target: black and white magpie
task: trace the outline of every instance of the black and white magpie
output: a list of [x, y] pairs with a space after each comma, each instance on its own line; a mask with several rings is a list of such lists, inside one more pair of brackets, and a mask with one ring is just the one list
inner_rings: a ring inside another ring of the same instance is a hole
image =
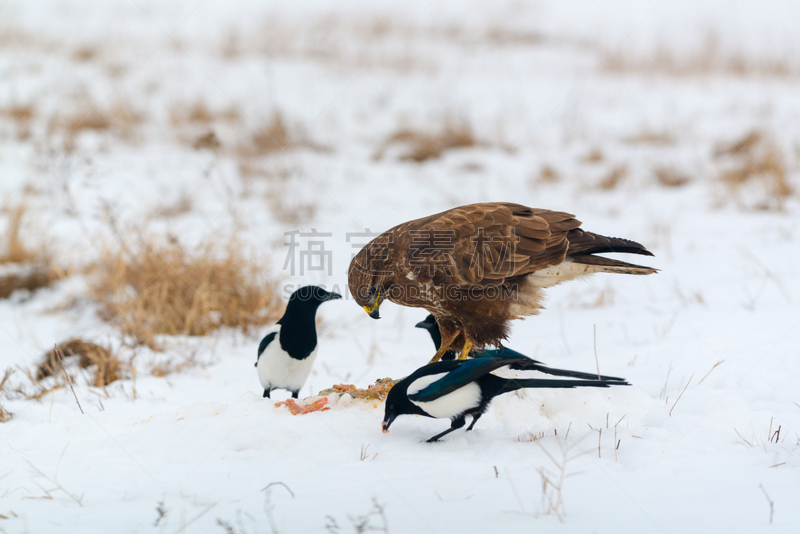
[[[499, 360], [504, 359], [518, 361], [510, 365], [510, 369], [536, 371], [555, 376], [561, 376], [581, 379], [624, 382], [623, 378], [551, 368], [547, 367], [540, 362], [511, 349], [504, 347], [473, 352], [473, 358], [491, 358]], [[434, 316], [429, 314], [426, 319], [416, 324], [415, 327], [426, 329], [429, 333], [438, 351], [441, 344], [441, 335]], [[456, 354], [450, 349], [442, 356], [442, 360], [455, 360]]]
[[291, 391], [294, 398], [298, 398], [298, 393], [310, 374], [317, 352], [316, 313], [318, 307], [322, 302], [343, 298], [337, 293], [329, 292], [318, 286], [304, 286], [292, 293], [283, 316], [268, 332], [259, 345], [256, 365], [258, 377], [264, 389], [263, 397], [270, 397], [270, 392], [274, 389], [285, 389]]
[[474, 358], [469, 360], [450, 360], [428, 364], [396, 383], [390, 391], [385, 402], [385, 414], [382, 425], [383, 432], [387, 432], [395, 418], [403, 414], [415, 414], [435, 418], [450, 418], [451, 428], [430, 438], [427, 442], [434, 442], [449, 433], [464, 426], [467, 414], [473, 418], [466, 431], [470, 431], [486, 410], [491, 400], [496, 396], [523, 388], [609, 387], [615, 385], [630, 385], [623, 381], [535, 379], [506, 379], [490, 373], [502, 367], [525, 363], [525, 359]]

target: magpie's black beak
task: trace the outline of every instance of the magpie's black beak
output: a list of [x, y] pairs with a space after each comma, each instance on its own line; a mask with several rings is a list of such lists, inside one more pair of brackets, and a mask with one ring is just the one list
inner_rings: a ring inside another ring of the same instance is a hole
[[431, 325], [427, 322], [424, 320], [415, 325], [416, 329], [417, 328], [429, 329]]
[[390, 425], [391, 425], [395, 418], [395, 416], [387, 416], [387, 417], [382, 423], [382, 432], [384, 433], [388, 433]]
[[342, 299], [342, 295], [339, 294], [334, 292], [330, 292], [327, 297], [327, 300], [335, 300]]

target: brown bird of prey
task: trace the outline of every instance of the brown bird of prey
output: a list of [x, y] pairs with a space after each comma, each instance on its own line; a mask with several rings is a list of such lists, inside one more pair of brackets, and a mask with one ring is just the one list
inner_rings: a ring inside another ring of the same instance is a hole
[[369, 242], [352, 260], [348, 272], [349, 287], [354, 299], [373, 318], [378, 318], [381, 301], [388, 300], [400, 305], [424, 308], [434, 315], [441, 331], [442, 344], [430, 362], [438, 361], [448, 349], [459, 351], [462, 359], [474, 348], [480, 349], [488, 345], [499, 345], [509, 335], [509, 320], [537, 314], [542, 307], [543, 289], [572, 279], [599, 272], [645, 275], [655, 273], [656, 269], [595, 255], [601, 253], [628, 253], [653, 256], [642, 244], [625, 239], [606, 237], [579, 229], [581, 222], [568, 213], [528, 207], [512, 203], [480, 203], [459, 207], [395, 226]]

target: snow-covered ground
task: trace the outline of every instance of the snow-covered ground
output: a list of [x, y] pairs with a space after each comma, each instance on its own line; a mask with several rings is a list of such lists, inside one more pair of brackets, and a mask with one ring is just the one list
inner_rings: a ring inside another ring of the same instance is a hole
[[[800, 358], [799, 196], [770, 194], [774, 174], [731, 190], [720, 176], [750, 162], [777, 161], [790, 188], [800, 190], [800, 8], [796, 2], [375, 2], [55, 1], [0, 3], [0, 196], [4, 213], [25, 202], [24, 232], [46, 242], [61, 264], [81, 266], [100, 253], [104, 235], [141, 228], [188, 244], [232, 232], [266, 258], [264, 268], [290, 287], [315, 282], [344, 291], [349, 257], [367, 240], [347, 234], [384, 229], [407, 220], [470, 202], [501, 200], [572, 212], [593, 232], [635, 239], [653, 250], [659, 274], [647, 277], [603, 275], [549, 289], [547, 311], [515, 325], [509, 346], [556, 367], [595, 371], [594, 329], [600, 372], [627, 378], [633, 386], [608, 390], [535, 391], [499, 398], [471, 433], [455, 432], [438, 444], [422, 443], [449, 423], [405, 416], [381, 435], [382, 404], [339, 401], [328, 411], [295, 417], [262, 397], [253, 365], [259, 338], [224, 329], [204, 338], [166, 339], [167, 356], [138, 349], [136, 380], [120, 380], [103, 391], [80, 382], [74, 389], [86, 414], [81, 414], [69, 388], [30, 401], [14, 390], [31, 386], [24, 375], [53, 344], [75, 336], [120, 348], [120, 336], [85, 298], [63, 307], [86, 287], [80, 270], [48, 289], [0, 301], [0, 368], [17, 368], [0, 402], [14, 417], [0, 426], [0, 532], [363, 532], [367, 525], [393, 532], [797, 532], [800, 527]], [[319, 358], [301, 397], [344, 381], [364, 387], [379, 377], [402, 377], [426, 362], [434, 349], [424, 331], [412, 327], [426, 312], [385, 304], [377, 322], [348, 299], [323, 305]], [[447, 127], [471, 129], [477, 143], [420, 163], [403, 159], [405, 147], [385, 141], [403, 129], [434, 134]], [[322, 232], [331, 261], [322, 270], [288, 271], [285, 231]], [[543, 510], [541, 467], [557, 473], [559, 443], [572, 447], [563, 486], [564, 522]], [[251, 140], [273, 124], [277, 113], [295, 143], [284, 151], [258, 151]], [[192, 356], [197, 364], [164, 377], [150, 376], [153, 361]], [[759, 148], [727, 156], [718, 152], [753, 131], [761, 132]], [[679, 187], [657, 180], [658, 168], [689, 180]], [[95, 108], [106, 126], [77, 126]], [[211, 131], [218, 148], [194, 148]], [[183, 198], [189, 208], [164, 215]]]

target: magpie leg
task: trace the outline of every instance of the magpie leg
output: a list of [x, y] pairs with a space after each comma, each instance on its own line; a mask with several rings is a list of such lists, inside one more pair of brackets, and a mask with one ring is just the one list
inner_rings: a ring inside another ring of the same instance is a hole
[[296, 399], [298, 398], [299, 390], [297, 391], [293, 391], [292, 394], [292, 398]]
[[429, 443], [436, 442], [442, 437], [457, 429], [462, 428], [465, 424], [465, 417], [461, 416], [452, 420], [451, 424], [451, 428], [441, 433], [434, 436], [426, 441]]
[[270, 390], [268, 389], [264, 389], [263, 398], [270, 398]]
[[479, 418], [481, 417], [482, 413], [478, 413], [473, 415], [473, 419], [471, 423], [466, 430], [467, 431], [471, 431], [474, 426]]

